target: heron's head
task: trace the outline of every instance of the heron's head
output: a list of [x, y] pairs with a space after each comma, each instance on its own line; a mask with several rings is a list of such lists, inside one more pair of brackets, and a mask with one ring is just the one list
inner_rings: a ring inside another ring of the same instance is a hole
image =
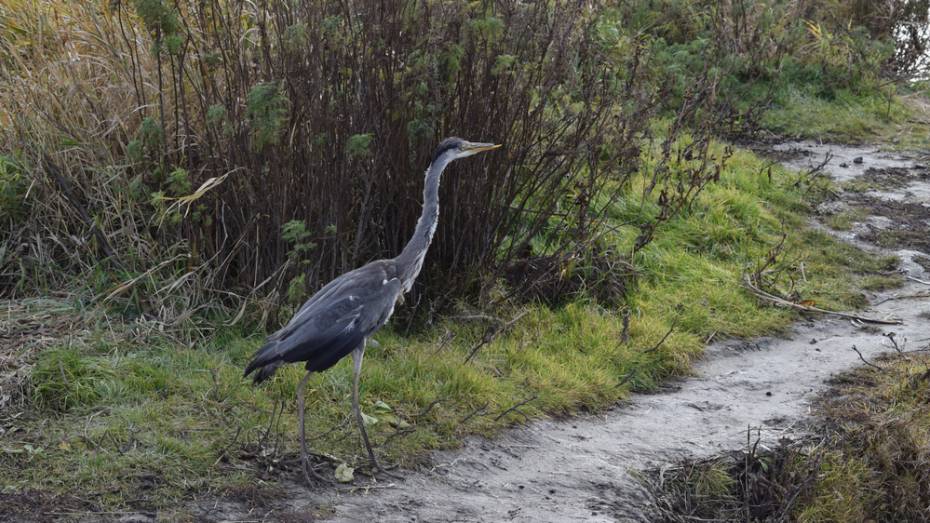
[[456, 137], [450, 137], [442, 141], [439, 145], [433, 157], [433, 162], [447, 154], [450, 161], [461, 158], [502, 147], [498, 144], [488, 143], [472, 142]]

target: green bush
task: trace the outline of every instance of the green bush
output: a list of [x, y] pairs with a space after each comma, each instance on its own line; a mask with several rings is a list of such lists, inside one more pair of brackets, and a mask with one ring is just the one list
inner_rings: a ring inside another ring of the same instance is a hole
[[261, 151], [268, 145], [277, 144], [287, 118], [289, 101], [286, 96], [281, 92], [280, 87], [277, 83], [258, 83], [248, 92], [246, 103], [246, 113], [250, 121], [252, 137], [252, 145], [256, 150]]

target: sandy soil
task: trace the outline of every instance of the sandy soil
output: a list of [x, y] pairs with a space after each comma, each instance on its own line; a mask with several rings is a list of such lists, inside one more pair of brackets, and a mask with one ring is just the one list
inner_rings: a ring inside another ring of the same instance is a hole
[[[630, 401], [600, 415], [560, 421], [542, 421], [510, 431], [495, 440], [469, 439], [460, 450], [435, 453], [431, 468], [403, 473], [407, 479], [346, 492], [311, 493], [295, 487], [291, 499], [277, 509], [236, 515], [236, 519], [271, 520], [299, 518], [301, 514], [331, 514], [331, 521], [443, 522], [466, 521], [564, 522], [569, 521], [651, 521], [652, 500], [637, 480], [637, 472], [685, 458], [701, 458], [744, 446], [748, 427], [760, 433], [762, 445], [773, 446], [780, 436], [801, 436], [810, 421], [810, 404], [831, 376], [862, 363], [851, 347], [856, 346], [867, 359], [890, 349], [885, 333], [894, 332], [898, 341], [906, 339], [909, 347], [928, 345], [930, 335], [930, 298], [910, 298], [906, 296], [930, 291], [930, 285], [911, 279], [905, 287], [872, 296], [872, 306], [860, 314], [872, 317], [903, 319], [903, 325], [875, 327], [845, 320], [820, 318], [797, 324], [788, 337], [714, 343], [694, 371], [694, 376], [669, 385], [659, 394], [633, 396]], [[880, 178], [881, 170], [894, 169], [895, 181], [861, 194], [844, 193], [840, 201], [825, 206], [824, 214], [858, 206], [867, 216], [842, 237], [857, 243], [878, 229], [898, 227], [892, 214], [881, 210], [905, 203], [917, 214], [915, 227], [930, 219], [927, 171], [911, 158], [883, 153], [872, 147], [827, 146], [808, 143], [791, 143], [775, 146], [779, 158], [791, 167], [805, 169], [820, 163], [828, 152], [833, 156], [823, 172], [840, 181], [866, 176]], [[909, 244], [899, 249], [867, 246], [878, 253], [897, 253], [910, 277], [930, 281], [930, 274], [920, 264], [920, 251]], [[226, 508], [216, 506], [204, 516], [221, 519], [234, 517]]]

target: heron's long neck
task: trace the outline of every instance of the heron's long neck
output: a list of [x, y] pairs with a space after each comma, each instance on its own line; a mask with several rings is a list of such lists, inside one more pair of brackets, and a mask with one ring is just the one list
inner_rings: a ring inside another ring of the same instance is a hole
[[396, 259], [405, 292], [410, 290], [414, 280], [420, 271], [429, 246], [432, 240], [438, 222], [439, 212], [439, 189], [442, 172], [451, 160], [448, 155], [443, 154], [430, 165], [425, 174], [424, 191], [424, 200], [422, 212], [419, 218], [413, 235], [401, 253]]

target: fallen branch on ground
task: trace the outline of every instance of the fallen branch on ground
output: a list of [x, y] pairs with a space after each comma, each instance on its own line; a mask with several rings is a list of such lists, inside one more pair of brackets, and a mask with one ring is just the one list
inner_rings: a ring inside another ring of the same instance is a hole
[[777, 305], [802, 311], [819, 313], [844, 318], [860, 321], [866, 323], [889, 325], [899, 325], [904, 322], [899, 319], [891, 319], [887, 320], [872, 318], [846, 313], [826, 310], [811, 306], [802, 305], [771, 294], [763, 290], [752, 284], [748, 275], [744, 275], [744, 285], [755, 295], [759, 298], [769, 301]]
[[879, 305], [886, 302], [894, 300], [914, 299], [921, 298], [926, 298], [930, 297], [930, 292], [918, 292], [920, 293], [902, 295], [896, 294], [878, 301], [873, 304], [875, 305]]

